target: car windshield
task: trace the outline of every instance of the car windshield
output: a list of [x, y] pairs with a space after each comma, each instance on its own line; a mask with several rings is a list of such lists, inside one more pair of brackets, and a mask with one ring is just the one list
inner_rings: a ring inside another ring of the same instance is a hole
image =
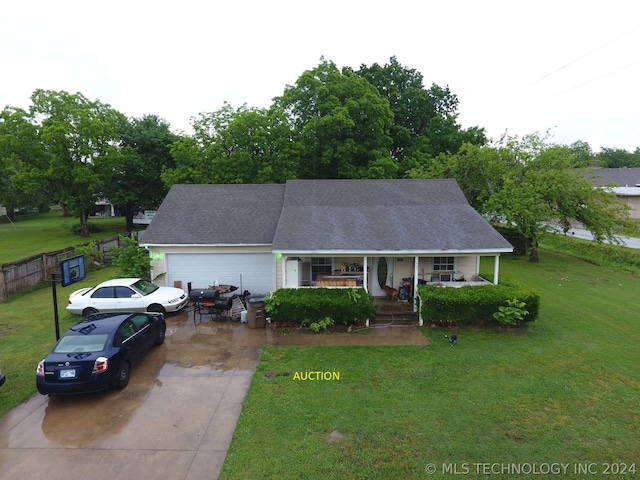
[[97, 334], [95, 335], [72, 335], [64, 336], [55, 347], [54, 352], [62, 354], [84, 352], [99, 352], [103, 350], [108, 339], [108, 334]]
[[130, 286], [142, 295], [145, 296], [155, 291], [160, 287], [148, 281], [142, 280], [139, 280]]

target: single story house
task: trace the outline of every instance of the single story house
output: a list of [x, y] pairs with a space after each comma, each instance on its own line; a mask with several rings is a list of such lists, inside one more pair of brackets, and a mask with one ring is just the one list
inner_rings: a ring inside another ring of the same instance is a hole
[[494, 280], [497, 284], [500, 254], [513, 252], [513, 247], [486, 220], [471, 207], [454, 179], [407, 180], [291, 180], [283, 184], [210, 184], [173, 186], [140, 239], [140, 244], [148, 248], [152, 261], [152, 280], [161, 285], [202, 288], [214, 285], [232, 285], [255, 294], [266, 294], [280, 288], [327, 286], [362, 286], [375, 297], [386, 295], [384, 285], [414, 293], [419, 283], [432, 281], [450, 285], [479, 281], [480, 256], [494, 257]]
[[587, 171], [587, 177], [592, 181], [595, 186], [603, 187], [607, 186], [611, 188], [618, 198], [630, 207], [629, 215], [633, 219], [640, 219], [640, 168], [636, 167], [625, 167], [621, 168], [593, 168]]

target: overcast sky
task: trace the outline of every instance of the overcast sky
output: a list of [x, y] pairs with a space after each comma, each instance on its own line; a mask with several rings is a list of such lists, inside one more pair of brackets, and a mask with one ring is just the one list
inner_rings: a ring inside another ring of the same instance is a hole
[[217, 111], [226, 100], [233, 106], [266, 107], [305, 71], [318, 65], [322, 56], [342, 67], [387, 63], [394, 55], [402, 65], [422, 72], [426, 88], [434, 83], [449, 88], [459, 99], [459, 121], [464, 127], [482, 126], [495, 141], [505, 132], [518, 136], [550, 130], [555, 141], [568, 144], [578, 140], [587, 141], [595, 152], [604, 147], [633, 150], [640, 145], [640, 18], [636, 1], [628, 0], [519, 0], [380, 1], [328, 0], [321, 2], [270, 0], [201, 1], [83, 0], [26, 0], [4, 2], [0, 16], [0, 106], [28, 107], [34, 89], [63, 90], [107, 103], [131, 118], [153, 113], [167, 120], [173, 129], [190, 133], [190, 118], [201, 112]]

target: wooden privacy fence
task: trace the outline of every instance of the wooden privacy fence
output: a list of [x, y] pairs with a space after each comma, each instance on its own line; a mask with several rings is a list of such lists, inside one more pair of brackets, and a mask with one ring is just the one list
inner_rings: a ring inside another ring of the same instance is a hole
[[[70, 247], [65, 249], [33, 256], [11, 263], [0, 265], [0, 301], [7, 301], [10, 295], [32, 288], [46, 281], [51, 281], [51, 273], [60, 271], [60, 262], [73, 256], [77, 247]], [[110, 249], [121, 246], [122, 244], [118, 236], [106, 239], [93, 241], [95, 244], [94, 250], [99, 251], [104, 254]], [[88, 243], [81, 246], [89, 245]]]

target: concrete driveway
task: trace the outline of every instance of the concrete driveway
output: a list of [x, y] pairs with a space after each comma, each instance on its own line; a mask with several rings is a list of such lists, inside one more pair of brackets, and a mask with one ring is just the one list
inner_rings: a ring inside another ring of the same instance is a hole
[[0, 480], [66, 480], [70, 478], [140, 480], [161, 478], [165, 480], [212, 480], [218, 477], [263, 345], [362, 344], [425, 344], [426, 340], [417, 327], [375, 328], [369, 335], [349, 334], [317, 335], [305, 334], [281, 335], [271, 329], [250, 329], [237, 322], [213, 322], [207, 318], [196, 325], [190, 311], [167, 317], [167, 335], [165, 344], [152, 350], [132, 372], [129, 385], [122, 391], [67, 397], [47, 397], [38, 395], [0, 419]]

